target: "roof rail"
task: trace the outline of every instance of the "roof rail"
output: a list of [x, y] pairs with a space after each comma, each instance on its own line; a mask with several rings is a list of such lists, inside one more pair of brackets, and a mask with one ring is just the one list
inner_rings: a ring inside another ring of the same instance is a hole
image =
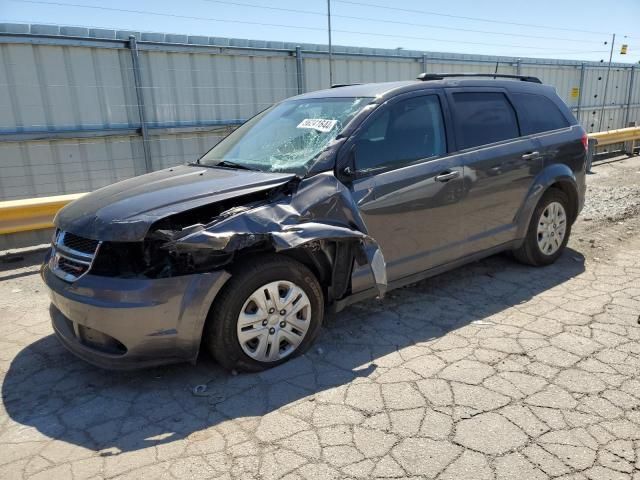
[[440, 80], [453, 77], [483, 77], [504, 78], [517, 79], [522, 81], [542, 84], [539, 78], [532, 76], [490, 73], [422, 73], [416, 78], [423, 81]]
[[330, 88], [337, 88], [349, 86], [356, 85], [362, 85], [362, 83], [346, 83], [342, 84], [332, 84]]

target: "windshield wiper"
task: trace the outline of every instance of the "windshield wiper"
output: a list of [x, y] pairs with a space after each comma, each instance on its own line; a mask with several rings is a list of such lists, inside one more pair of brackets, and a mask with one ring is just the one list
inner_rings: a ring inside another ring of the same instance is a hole
[[215, 165], [216, 166], [220, 166], [238, 169], [240, 169], [252, 171], [260, 171], [259, 169], [246, 166], [232, 161], [224, 160]]
[[193, 165], [208, 167], [208, 168], [223, 167], [229, 168], [246, 170], [253, 171], [260, 171], [259, 169], [246, 166], [232, 161], [225, 160], [215, 164], [204, 164], [199, 162]]

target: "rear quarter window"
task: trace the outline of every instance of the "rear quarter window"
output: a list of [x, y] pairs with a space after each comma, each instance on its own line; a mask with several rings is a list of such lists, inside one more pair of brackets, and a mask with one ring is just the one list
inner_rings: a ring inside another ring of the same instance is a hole
[[493, 143], [519, 137], [520, 135], [515, 112], [504, 93], [497, 92], [462, 92], [453, 94], [455, 109], [456, 136], [459, 150]]
[[544, 96], [535, 94], [517, 93], [513, 93], [512, 98], [518, 114], [522, 135], [529, 135], [568, 127], [570, 124], [560, 110], [553, 101]]

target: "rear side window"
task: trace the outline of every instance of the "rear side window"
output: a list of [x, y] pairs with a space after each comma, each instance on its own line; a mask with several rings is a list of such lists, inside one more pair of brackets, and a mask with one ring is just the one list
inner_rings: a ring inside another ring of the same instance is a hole
[[455, 107], [455, 117], [458, 149], [464, 149], [519, 137], [519, 130], [515, 112], [507, 98], [503, 93], [495, 92], [465, 92], [452, 94]]
[[518, 114], [522, 135], [529, 135], [568, 127], [569, 123], [560, 110], [550, 99], [542, 95], [519, 93], [515, 93], [511, 95]]

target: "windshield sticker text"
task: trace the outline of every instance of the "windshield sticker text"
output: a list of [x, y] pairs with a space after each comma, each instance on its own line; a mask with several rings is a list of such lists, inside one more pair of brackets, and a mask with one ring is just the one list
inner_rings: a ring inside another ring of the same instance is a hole
[[297, 128], [301, 128], [312, 129], [322, 132], [328, 132], [332, 130], [335, 126], [337, 124], [337, 120], [323, 119], [312, 119], [308, 118], [305, 119], [297, 125]]

